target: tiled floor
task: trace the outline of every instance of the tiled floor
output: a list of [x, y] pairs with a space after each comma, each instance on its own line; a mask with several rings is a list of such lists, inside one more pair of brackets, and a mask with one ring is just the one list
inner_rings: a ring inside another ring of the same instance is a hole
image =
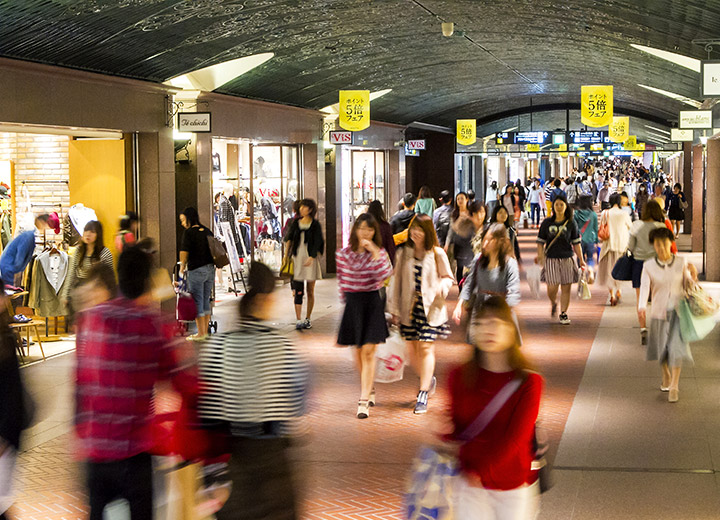
[[[360, 387], [348, 349], [335, 348], [334, 342], [341, 309], [337, 301], [335, 281], [330, 280], [317, 283], [318, 300], [312, 330], [295, 332], [292, 305], [288, 289], [284, 287], [281, 327], [304, 348], [311, 360], [314, 374], [309, 421], [313, 431], [310, 441], [294, 450], [303, 502], [303, 517], [315, 519], [381, 519], [400, 518], [401, 497], [412, 457], [421, 444], [446, 427], [444, 382], [449, 368], [467, 358], [470, 349], [461, 342], [461, 331], [454, 331], [450, 339], [437, 342], [439, 392], [430, 402], [430, 414], [414, 417], [411, 409], [417, 389], [417, 378], [408, 367], [404, 381], [390, 385], [378, 385], [378, 406], [373, 409], [370, 420], [360, 421], [353, 417]], [[72, 356], [65, 356], [25, 369], [25, 375], [48, 409], [45, 421], [32, 432], [21, 458], [18, 482], [20, 494], [15, 510], [16, 519], [84, 519], [85, 500], [80, 467], [72, 458], [72, 437], [69, 433], [72, 404]], [[547, 299], [532, 300], [525, 285], [519, 312], [526, 351], [548, 382], [540, 416], [551, 437], [553, 456], [557, 450], [594, 341], [598, 356], [603, 355], [603, 340], [629, 344], [631, 320], [616, 328], [611, 321], [599, 330], [606, 296], [602, 288], [593, 287], [593, 299], [582, 303], [573, 296], [569, 314], [574, 324], [565, 328], [550, 319]], [[602, 446], [583, 446], [583, 427], [602, 439], [628, 440], [626, 454], [640, 457], [656, 448], [649, 440], [662, 438], [651, 427], [639, 437], [649, 442], [634, 444], [644, 420], [642, 413], [633, 414], [634, 407], [651, 406], [630, 387], [641, 384], [623, 356], [606, 356], [587, 368], [597, 374], [595, 381], [608, 371], [629, 376], [615, 389], [618, 408], [605, 398], [598, 405], [598, 387], [587, 374], [571, 419], [572, 432], [566, 433], [560, 455], [565, 466], [587, 464], [603, 456]], [[637, 484], [628, 473], [611, 478], [607, 473], [568, 469], [557, 472], [558, 485], [544, 497], [544, 518], [637, 518], [620, 514], [618, 500], [599, 505], [590, 486], [625, 498], [636, 491], [626, 486], [637, 485], [637, 493], [672, 489], [673, 485], [695, 482], [696, 488], [687, 496], [678, 498], [680, 504], [687, 504], [710, 488], [714, 475], [654, 474]], [[526, 266], [535, 256], [531, 231], [521, 231]], [[222, 327], [229, 325], [235, 305], [227, 298], [217, 313]], [[618, 421], [586, 423], [593, 414], [607, 413], [611, 418], [616, 408]], [[611, 310], [631, 317], [635, 315], [631, 302]], [[720, 460], [720, 442], [706, 448]], [[715, 382], [708, 380], [687, 391], [687, 395]], [[711, 506], [694, 505], [688, 510], [700, 513]], [[677, 515], [673, 518], [707, 518], [703, 516]], [[628, 423], [624, 430], [612, 430], [619, 423]], [[691, 419], [700, 409], [681, 416]], [[449, 305], [454, 306], [455, 289]], [[706, 467], [698, 460], [694, 466]], [[691, 453], [693, 445], [683, 449]]]

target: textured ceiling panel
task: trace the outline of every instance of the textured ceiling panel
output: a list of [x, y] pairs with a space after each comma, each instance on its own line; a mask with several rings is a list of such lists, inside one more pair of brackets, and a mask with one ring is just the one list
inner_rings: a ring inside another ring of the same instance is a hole
[[[702, 48], [691, 44], [692, 39], [720, 37], [720, 0], [583, 1], [579, 0], [371, 0], [0, 0], [0, 55], [158, 82], [202, 67], [261, 52], [275, 52], [275, 58], [221, 88], [220, 92], [319, 109], [337, 101], [337, 91], [342, 88], [393, 89], [388, 95], [373, 102], [373, 118], [400, 123], [416, 121], [450, 125], [455, 118], [483, 118], [535, 104], [578, 103], [581, 84], [614, 84], [616, 105], [656, 118], [673, 119], [685, 105], [636, 86], [641, 83], [698, 99], [699, 74], [630, 48], [632, 42], [700, 58], [707, 57]], [[442, 37], [440, 21], [454, 22], [464, 36]]]

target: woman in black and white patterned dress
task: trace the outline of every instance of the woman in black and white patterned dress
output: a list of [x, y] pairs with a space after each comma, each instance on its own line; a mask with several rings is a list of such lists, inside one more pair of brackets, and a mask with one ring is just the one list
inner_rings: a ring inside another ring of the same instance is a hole
[[428, 398], [435, 390], [436, 380], [433, 375], [435, 366], [434, 340], [447, 334], [449, 330], [446, 324], [448, 320], [445, 299], [454, 282], [450, 265], [444, 250], [439, 247], [432, 220], [424, 215], [417, 215], [409, 229], [409, 239], [405, 245], [397, 250], [395, 268], [388, 292], [388, 310], [393, 316], [394, 323], [399, 324], [402, 337], [407, 341], [412, 365], [420, 377], [420, 387], [414, 413], [422, 414], [427, 412]]

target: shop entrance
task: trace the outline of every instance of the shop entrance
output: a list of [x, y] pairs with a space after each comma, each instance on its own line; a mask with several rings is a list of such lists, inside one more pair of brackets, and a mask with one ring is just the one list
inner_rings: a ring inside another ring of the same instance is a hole
[[213, 142], [213, 191], [215, 199], [215, 220], [218, 225], [223, 221], [228, 222], [235, 228], [239, 243], [238, 251], [241, 257], [249, 256], [267, 265], [278, 273], [282, 262], [282, 234], [286, 224], [293, 216], [293, 203], [302, 197], [302, 148], [297, 145], [273, 144], [255, 144], [248, 140], [215, 138]]
[[385, 151], [368, 151], [352, 150], [351, 177], [352, 194], [350, 212], [353, 221], [361, 214], [367, 212], [370, 202], [377, 200], [383, 203], [383, 207], [387, 208], [385, 189], [387, 176]]

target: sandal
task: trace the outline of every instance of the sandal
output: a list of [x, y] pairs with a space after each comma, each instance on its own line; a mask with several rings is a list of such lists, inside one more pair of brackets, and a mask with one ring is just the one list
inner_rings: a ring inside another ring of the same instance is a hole
[[360, 419], [365, 419], [369, 417], [369, 401], [367, 400], [360, 400], [358, 403], [357, 418]]

